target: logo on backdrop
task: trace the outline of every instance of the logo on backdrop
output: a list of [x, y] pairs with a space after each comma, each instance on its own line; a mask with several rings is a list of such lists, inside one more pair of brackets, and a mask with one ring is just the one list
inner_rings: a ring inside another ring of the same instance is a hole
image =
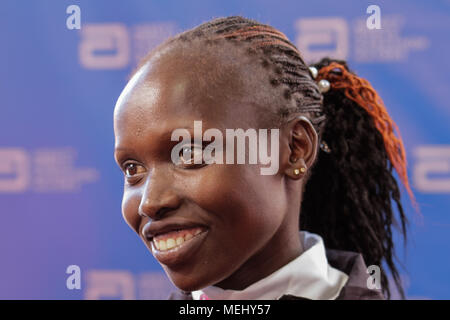
[[397, 15], [383, 16], [383, 28], [381, 28], [381, 11], [370, 5], [366, 10], [374, 13], [366, 19], [360, 18], [350, 21], [342, 17], [311, 17], [298, 19], [295, 23], [295, 27], [298, 33], [295, 39], [295, 43], [307, 62], [315, 62], [326, 56], [344, 60], [351, 59], [357, 62], [380, 62], [407, 61], [410, 52], [426, 49], [429, 45], [428, 39], [423, 36], [403, 36], [402, 32], [405, 24], [404, 16]]
[[87, 183], [92, 183], [97, 181], [100, 175], [96, 168], [78, 168], [74, 165], [77, 154], [77, 149], [70, 147], [63, 148], [54, 148], [38, 149], [31, 151], [21, 148], [0, 148], [0, 193], [21, 193], [29, 191], [33, 191], [38, 193], [55, 192], [71, 193], [80, 191], [82, 186]]
[[414, 153], [415, 161], [413, 169], [413, 178], [414, 184], [418, 191], [426, 193], [450, 193], [450, 145], [423, 145], [415, 148]]
[[18, 148], [4, 148], [0, 150], [0, 193], [5, 192], [12, 192], [10, 193], [19, 192], [17, 193], [24, 192], [28, 187], [30, 179], [30, 163], [28, 153], [24, 149]]
[[[428, 39], [423, 36], [402, 36], [405, 23], [404, 17], [400, 15], [383, 16], [383, 28], [381, 24], [381, 10], [379, 6], [371, 5], [367, 8], [368, 17], [351, 20], [341, 17], [314, 17], [302, 18], [294, 21], [293, 25], [297, 32], [293, 41], [308, 62], [317, 61], [325, 56], [331, 56], [338, 59], [351, 59], [357, 62], [380, 62], [407, 61], [410, 52], [426, 49], [429, 45]], [[91, 23], [83, 25], [79, 47], [79, 61], [82, 67], [87, 69], [108, 70], [128, 68], [135, 64], [151, 50], [175, 33], [176, 29], [175, 23], [169, 22], [158, 22], [136, 25], [129, 27], [121, 23], [110, 22], [112, 23]], [[75, 22], [75, 17], [70, 16], [67, 21], [69, 29], [69, 19]], [[77, 25], [72, 21], [70, 25]]]
[[142, 24], [129, 27], [121, 23], [94, 23], [84, 24], [81, 33], [81, 41], [79, 45], [79, 60], [81, 65], [87, 69], [97, 69], [101, 70], [110, 69], [121, 69], [131, 67], [131, 64], [135, 64], [151, 50], [170, 36], [175, 33], [175, 24], [168, 22], [154, 23]]
[[131, 300], [138, 299], [143, 300], [166, 299], [172, 291], [176, 289], [172, 283], [168, 279], [164, 272], [147, 272], [136, 275], [126, 270], [86, 270], [84, 295], [84, 299], [90, 300], [111, 299], [116, 299]]

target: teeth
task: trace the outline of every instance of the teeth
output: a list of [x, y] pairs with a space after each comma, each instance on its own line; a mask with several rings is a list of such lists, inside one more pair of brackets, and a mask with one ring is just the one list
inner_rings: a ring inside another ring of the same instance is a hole
[[174, 239], [172, 238], [170, 238], [166, 240], [167, 248], [168, 249], [170, 249], [176, 246], [176, 243]]
[[176, 239], [174, 238], [169, 238], [165, 240], [153, 240], [153, 242], [157, 250], [164, 251], [171, 249], [184, 243], [184, 242], [189, 240], [195, 236], [201, 233], [201, 229], [197, 229], [194, 233], [186, 233], [184, 237], [180, 236], [179, 235]]

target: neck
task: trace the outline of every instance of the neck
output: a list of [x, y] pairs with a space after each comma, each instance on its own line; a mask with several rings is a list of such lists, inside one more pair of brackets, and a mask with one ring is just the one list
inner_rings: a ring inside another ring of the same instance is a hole
[[303, 251], [303, 245], [301, 241], [297, 223], [287, 223], [281, 226], [280, 229], [269, 242], [268, 244], [254, 255], [229, 277], [214, 285], [223, 289], [236, 290], [242, 290], [254, 283], [268, 276], [285, 265], [299, 256]]

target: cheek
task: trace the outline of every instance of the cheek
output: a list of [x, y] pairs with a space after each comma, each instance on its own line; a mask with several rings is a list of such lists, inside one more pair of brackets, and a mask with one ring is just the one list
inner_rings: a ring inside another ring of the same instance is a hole
[[234, 209], [227, 212], [226, 217], [231, 217], [240, 218], [242, 215], [241, 211], [258, 211], [259, 213], [256, 218], [261, 218], [274, 215], [268, 213], [274, 206], [274, 202], [280, 202], [279, 197], [281, 189], [279, 184], [273, 176], [260, 176], [259, 169], [255, 169], [251, 166], [239, 165], [217, 165], [199, 177], [190, 190], [196, 190], [196, 193], [192, 192], [192, 196], [196, 197], [199, 203], [210, 212], [214, 212], [218, 210], [223, 214], [225, 213], [222, 208]]
[[141, 219], [138, 213], [139, 206], [140, 202], [140, 196], [137, 191], [125, 190], [123, 195], [122, 204], [122, 215], [127, 224], [137, 233], [139, 233], [139, 228]]
[[190, 198], [199, 206], [213, 216], [214, 223], [211, 227], [214, 235], [215, 241], [222, 248], [232, 249], [235, 254], [246, 255], [258, 249], [268, 241], [273, 235], [283, 219], [280, 204], [277, 200], [280, 190], [273, 177], [263, 176], [259, 175], [259, 169], [243, 165], [216, 165], [209, 168], [192, 180], [188, 189]]

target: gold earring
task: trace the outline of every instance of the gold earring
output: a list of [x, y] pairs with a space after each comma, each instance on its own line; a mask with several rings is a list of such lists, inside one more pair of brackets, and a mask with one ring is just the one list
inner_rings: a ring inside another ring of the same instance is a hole
[[303, 174], [304, 173], [306, 172], [306, 168], [305, 167], [301, 167], [300, 170]]
[[295, 170], [294, 168], [294, 173], [295, 175], [299, 175], [300, 174], [300, 170], [296, 168]]

